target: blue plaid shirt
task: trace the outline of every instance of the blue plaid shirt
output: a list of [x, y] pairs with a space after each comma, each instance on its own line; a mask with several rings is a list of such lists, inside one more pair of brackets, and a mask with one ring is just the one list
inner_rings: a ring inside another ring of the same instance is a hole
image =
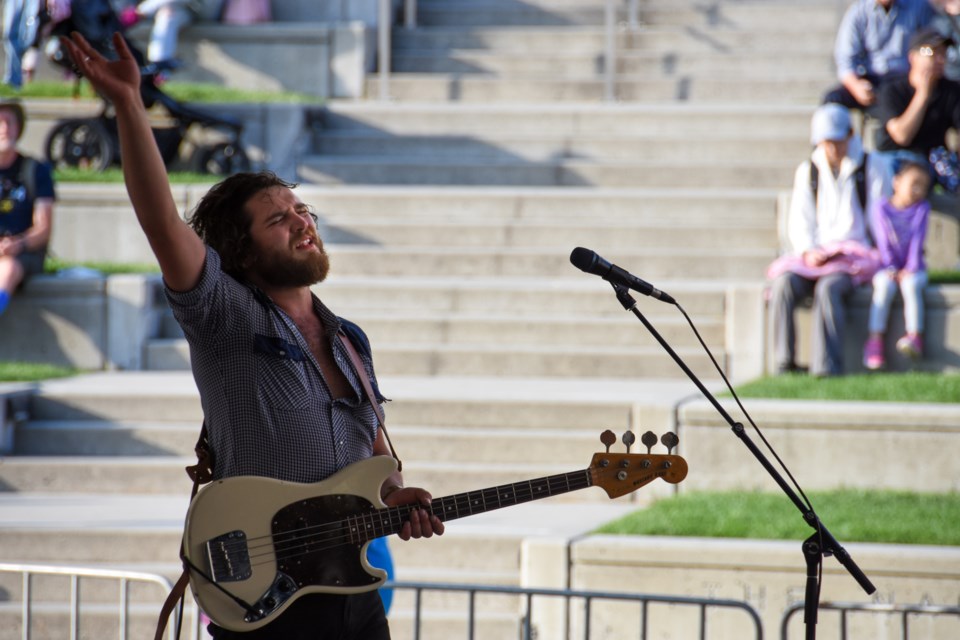
[[[354, 372], [349, 355], [337, 336], [343, 323], [314, 296], [314, 307], [332, 344], [335, 360], [354, 391], [348, 398], [333, 399], [317, 363], [301, 333], [291, 319], [265, 295], [222, 272], [219, 254], [209, 247], [199, 285], [187, 292], [165, 291], [176, 318], [183, 329], [190, 348], [191, 363], [207, 425], [216, 479], [240, 475], [257, 475], [298, 482], [316, 482], [357, 461], [371, 456], [378, 427], [377, 419]], [[376, 390], [375, 376], [365, 336], [352, 324], [351, 333], [358, 334], [363, 344], [356, 345]]]

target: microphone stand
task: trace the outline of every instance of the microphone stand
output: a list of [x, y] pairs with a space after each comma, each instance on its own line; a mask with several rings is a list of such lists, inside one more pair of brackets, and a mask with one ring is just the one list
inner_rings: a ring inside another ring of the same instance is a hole
[[633, 313], [678, 365], [730, 426], [734, 433], [751, 452], [800, 511], [805, 521], [815, 532], [803, 542], [802, 549], [807, 569], [804, 617], [807, 640], [814, 640], [816, 636], [816, 627], [819, 604], [819, 581], [823, 557], [833, 555], [847, 570], [868, 594], [874, 593], [876, 588], [815, 514], [797, 495], [778, 470], [747, 434], [743, 424], [735, 421], [637, 308], [636, 301], [625, 287], [611, 282], [617, 297], [624, 309]]

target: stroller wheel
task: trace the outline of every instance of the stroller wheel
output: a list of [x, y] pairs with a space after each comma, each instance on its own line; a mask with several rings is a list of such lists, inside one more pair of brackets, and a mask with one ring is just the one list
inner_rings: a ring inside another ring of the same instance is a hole
[[215, 175], [231, 175], [235, 173], [249, 171], [250, 167], [250, 162], [242, 147], [234, 143], [222, 142], [201, 150], [197, 157], [195, 169], [199, 172]]
[[114, 156], [113, 145], [109, 134], [101, 122], [95, 119], [66, 121], [56, 126], [47, 137], [46, 150], [47, 159], [54, 168], [80, 168], [95, 171], [103, 171], [112, 164]]

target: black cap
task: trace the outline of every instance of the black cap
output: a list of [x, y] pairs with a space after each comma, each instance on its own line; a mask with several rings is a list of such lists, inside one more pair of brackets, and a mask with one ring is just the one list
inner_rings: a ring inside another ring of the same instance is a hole
[[909, 49], [914, 50], [925, 46], [933, 48], [941, 46], [949, 46], [956, 43], [951, 37], [940, 32], [936, 29], [932, 27], [925, 27], [918, 30], [911, 36], [910, 40]]

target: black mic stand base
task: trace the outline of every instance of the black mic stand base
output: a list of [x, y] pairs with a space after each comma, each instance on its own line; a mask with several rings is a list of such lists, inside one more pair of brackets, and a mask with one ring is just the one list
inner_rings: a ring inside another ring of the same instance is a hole
[[818, 621], [818, 610], [820, 591], [820, 585], [819, 580], [821, 573], [823, 554], [820, 544], [820, 534], [815, 532], [803, 542], [802, 549], [806, 564], [807, 573], [804, 608], [804, 623], [806, 627], [806, 640], [814, 640], [816, 636], [816, 625]]

